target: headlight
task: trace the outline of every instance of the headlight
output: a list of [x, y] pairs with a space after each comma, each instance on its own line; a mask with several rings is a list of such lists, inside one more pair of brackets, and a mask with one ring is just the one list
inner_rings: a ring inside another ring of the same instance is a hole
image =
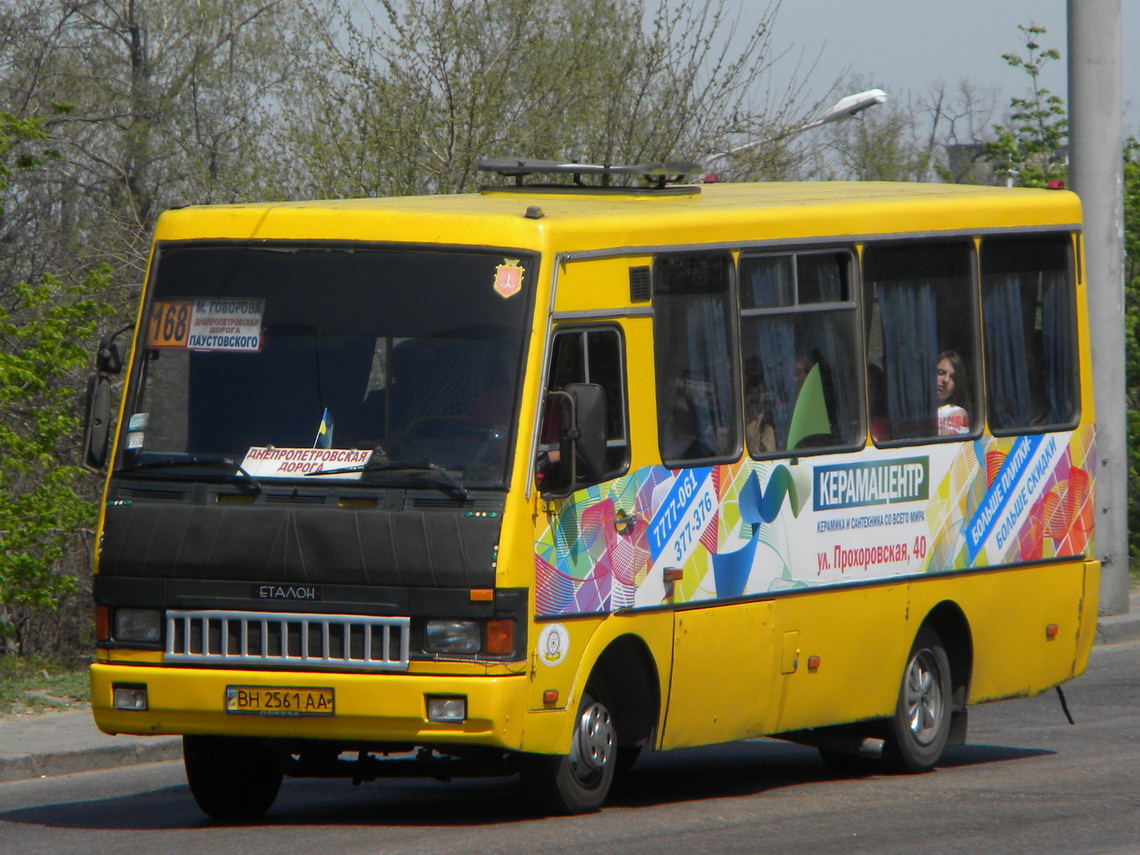
[[478, 654], [481, 649], [481, 627], [478, 622], [466, 620], [429, 620], [424, 623], [423, 645], [425, 652], [455, 654]]
[[159, 642], [161, 638], [162, 620], [162, 611], [155, 609], [119, 608], [114, 611], [114, 638], [119, 641], [153, 643]]

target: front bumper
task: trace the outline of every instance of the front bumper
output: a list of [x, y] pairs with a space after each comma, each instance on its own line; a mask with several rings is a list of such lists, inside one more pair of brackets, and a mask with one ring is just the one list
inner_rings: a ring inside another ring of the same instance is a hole
[[[315, 739], [362, 743], [396, 743], [420, 745], [480, 745], [512, 750], [521, 749], [528, 680], [526, 675], [468, 676], [392, 673], [370, 674], [284, 671], [249, 671], [96, 663], [90, 668], [92, 705], [96, 726], [110, 734], [203, 734], [295, 739]], [[226, 687], [235, 685], [299, 689], [332, 687], [336, 696], [333, 716], [250, 715], [226, 712]], [[427, 697], [458, 696], [466, 698], [467, 718], [461, 722], [428, 722], [426, 703]], [[113, 707], [113, 685], [146, 686], [148, 705], [147, 710], [118, 710]]]

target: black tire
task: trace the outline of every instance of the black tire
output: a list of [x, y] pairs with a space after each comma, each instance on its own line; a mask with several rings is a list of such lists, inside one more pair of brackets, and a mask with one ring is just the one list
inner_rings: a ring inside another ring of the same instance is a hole
[[918, 634], [908, 657], [901, 684], [895, 712], [889, 722], [885, 759], [893, 772], [916, 773], [931, 770], [940, 759], [947, 743], [951, 714], [951, 671], [948, 657], [938, 634], [929, 628], [923, 628]]
[[522, 784], [529, 798], [538, 810], [546, 814], [570, 815], [596, 811], [605, 801], [611, 788], [617, 763], [618, 743], [617, 734], [612, 715], [593, 687], [588, 685], [578, 709], [569, 752], [565, 755], [524, 755], [520, 769]]
[[265, 813], [272, 805], [279, 791], [283, 775], [272, 751], [259, 741], [247, 738], [185, 735], [183, 739], [183, 752], [186, 777], [193, 796], [200, 809], [210, 817], [227, 821], [255, 819]]

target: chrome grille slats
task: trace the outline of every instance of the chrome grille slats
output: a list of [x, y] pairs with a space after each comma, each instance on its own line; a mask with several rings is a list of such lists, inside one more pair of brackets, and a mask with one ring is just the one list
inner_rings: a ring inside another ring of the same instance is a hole
[[167, 610], [167, 635], [163, 661], [174, 663], [304, 667], [399, 671], [408, 670], [410, 619], [403, 617], [212, 610]]

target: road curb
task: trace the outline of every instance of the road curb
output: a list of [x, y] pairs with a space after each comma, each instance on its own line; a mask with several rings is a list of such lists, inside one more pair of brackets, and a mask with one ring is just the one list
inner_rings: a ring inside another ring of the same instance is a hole
[[[1098, 620], [1095, 643], [1099, 645], [1120, 643], [1140, 640], [1140, 613], [1134, 610], [1129, 613], [1118, 615], [1101, 616]], [[1134, 606], [1139, 604], [1133, 602]]]
[[0, 783], [93, 771], [147, 763], [181, 759], [181, 737], [135, 737], [122, 743], [59, 751], [50, 751], [19, 756], [0, 757]]

